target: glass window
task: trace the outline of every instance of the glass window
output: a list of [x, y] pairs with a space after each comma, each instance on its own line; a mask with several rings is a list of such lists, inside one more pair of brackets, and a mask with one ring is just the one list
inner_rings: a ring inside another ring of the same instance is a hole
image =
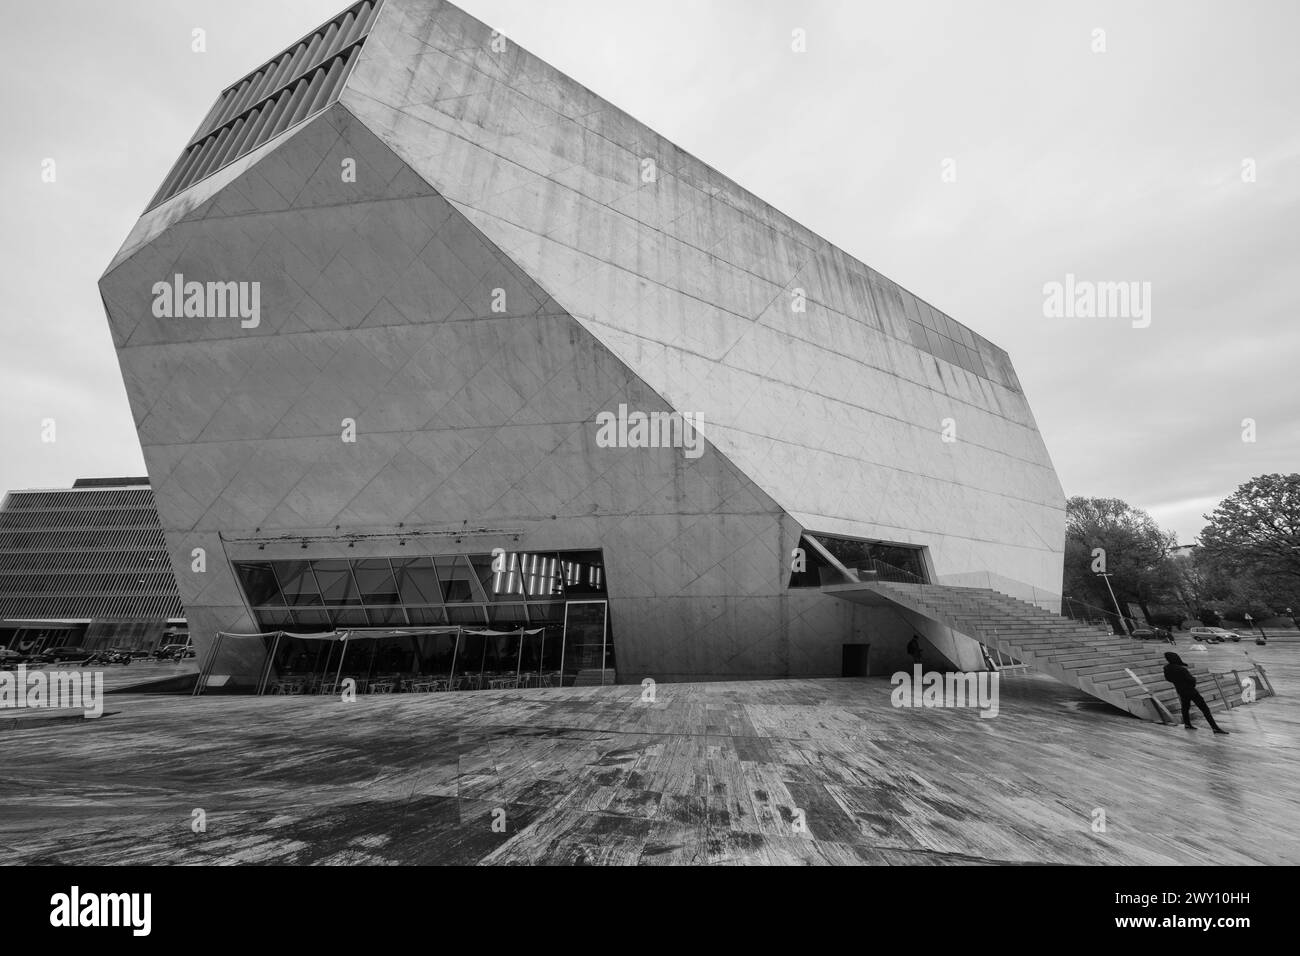
[[440, 604], [442, 600], [442, 593], [435, 575], [432, 562], [427, 558], [420, 559], [396, 560], [392, 562], [401, 603], [406, 604]]
[[311, 562], [325, 605], [355, 605], [361, 603], [347, 560], [316, 560]]
[[842, 538], [821, 534], [814, 534], [815, 539], [846, 568], [873, 571], [889, 580], [914, 580], [927, 581], [921, 549], [913, 546], [887, 544], [879, 542]]
[[927, 344], [924, 327], [919, 323], [909, 321], [908, 326], [911, 342], [916, 346], [923, 349], [928, 348]]
[[[467, 558], [474, 571], [476, 580], [483, 593], [486, 600], [493, 601], [501, 599], [497, 596], [495, 586], [501, 575], [493, 570], [493, 554], [476, 554]], [[500, 556], [502, 565], [507, 565], [507, 558], [504, 552]]]
[[801, 538], [800, 546], [804, 554], [803, 570], [793, 569], [787, 586], [793, 588], [816, 588], [828, 584], [845, 583], [847, 578], [822, 556], [820, 551]]
[[[558, 686], [565, 643], [566, 599], [575, 595], [601, 596], [606, 592], [602, 552], [594, 549], [578, 551], [505, 553], [494, 569], [492, 555], [451, 555], [429, 558], [401, 556], [347, 560], [328, 558], [235, 563], [236, 574], [252, 604], [259, 629], [304, 634], [350, 629], [462, 627], [468, 630], [491, 629], [508, 632], [523, 628], [541, 631], [521, 642], [516, 635], [502, 635], [508, 640], [471, 640], [469, 670], [504, 674], [523, 664], [532, 686]], [[446, 636], [443, 659], [432, 660], [433, 644], [417, 643], [437, 635], [403, 636], [401, 646], [412, 660], [382, 666], [447, 672], [455, 636]], [[599, 648], [583, 644], [574, 662], [599, 654]], [[314, 652], [323, 648], [328, 653], [335, 645], [305, 642]], [[583, 666], [600, 667], [599, 660]]]
[[918, 302], [910, 293], [900, 290], [903, 309], [905, 315], [909, 322], [913, 322], [919, 324], [924, 324]]
[[540, 673], [547, 676], [545, 686], [555, 686], [562, 683], [561, 669], [562, 665], [564, 645], [563, 636], [563, 623], [546, 626], [539, 638]]
[[606, 667], [606, 618], [607, 606], [605, 601], [582, 601], [568, 603], [564, 637], [563, 683], [566, 687], [576, 684], [580, 675], [588, 677], [600, 675], [603, 680], [603, 671]]
[[521, 662], [521, 637], [517, 634], [486, 635], [486, 653], [484, 657], [484, 671], [489, 674], [508, 675], [517, 670]]
[[546, 625], [563, 625], [565, 606], [563, 602], [550, 602], [548, 603], [533, 603], [528, 605], [528, 614], [531, 627]]
[[489, 590], [494, 601], [509, 597], [521, 597], [525, 595], [520, 558], [520, 554], [511, 551], [506, 557], [501, 569], [493, 573]]
[[957, 364], [957, 359], [955, 343], [950, 339], [946, 337], [942, 337], [940, 341], [940, 357], [952, 364]]
[[295, 624], [292, 613], [286, 609], [282, 610], [276, 609], [261, 609], [256, 612], [259, 629], [264, 632], [283, 630], [295, 630]]
[[875, 544], [871, 546], [878, 559], [888, 565], [899, 568], [923, 580], [925, 576], [920, 549], [915, 548], [882, 544]]
[[538, 634], [530, 634], [526, 633], [521, 637], [520, 645], [519, 670], [524, 674], [541, 672], [545, 656], [545, 632]]
[[476, 626], [486, 626], [485, 606], [475, 605], [453, 605], [446, 608], [449, 624], [453, 625]]
[[927, 350], [933, 355], [937, 356], [941, 353], [939, 344], [942, 337], [936, 332], [928, 328], [925, 331], [927, 346]]
[[457, 635], [453, 633], [445, 634], [423, 635], [415, 639], [419, 655], [418, 669], [420, 673], [449, 676], [453, 665], [457, 642]]
[[370, 626], [371, 622], [363, 608], [346, 608], [331, 612], [331, 623], [335, 628], [364, 627]]
[[954, 340], [959, 340], [960, 336], [956, 323], [947, 315], [935, 309], [936, 319], [936, 328], [948, 337]]
[[926, 303], [916, 299], [916, 307], [920, 317], [921, 323], [927, 328], [936, 331], [940, 328], [937, 322], [937, 317], [933, 309]]
[[443, 625], [447, 624], [445, 609], [440, 606], [433, 607], [407, 607], [406, 612], [412, 625]]
[[272, 605], [281, 605], [285, 603], [275, 576], [272, 564], [262, 563], [236, 564], [235, 566], [249, 604], [253, 607]]
[[554, 552], [543, 553], [520, 553], [519, 558], [519, 572], [524, 592], [530, 600], [548, 599], [563, 596], [564, 590], [561, 565]]
[[460, 638], [456, 653], [456, 673], [467, 675], [480, 675], [486, 663], [487, 651], [487, 640], [482, 634], [462, 633]]
[[294, 606], [303, 606], [320, 605], [322, 601], [310, 563], [306, 561], [283, 561], [275, 563], [275, 571], [287, 604]]
[[503, 625], [507, 628], [515, 627], [526, 623], [528, 619], [524, 604], [497, 604], [489, 607], [489, 618], [492, 625]]
[[330, 621], [328, 612], [324, 610], [299, 610], [294, 613], [296, 630], [301, 633], [310, 633], [325, 632], [333, 629]]
[[464, 603], [476, 600], [475, 591], [480, 591], [479, 601], [485, 601], [487, 597], [481, 596], [481, 587], [466, 560], [463, 556], [445, 556], [434, 559], [437, 573], [442, 589], [442, 599], [444, 603]]
[[406, 626], [407, 620], [402, 607], [394, 605], [379, 607], [371, 607], [366, 610], [372, 626], [388, 626], [401, 627]]
[[371, 605], [395, 604], [399, 602], [399, 595], [393, 572], [387, 558], [359, 560], [353, 563], [353, 569], [363, 604]]
[[606, 590], [601, 551], [581, 551], [561, 552], [559, 556], [563, 581], [563, 594], [568, 596], [592, 594], [604, 594]]

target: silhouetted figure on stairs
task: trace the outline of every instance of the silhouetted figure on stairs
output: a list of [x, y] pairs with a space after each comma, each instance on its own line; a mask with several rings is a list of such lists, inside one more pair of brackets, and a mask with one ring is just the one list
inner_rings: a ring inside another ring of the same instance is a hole
[[922, 650], [920, 646], [920, 635], [915, 633], [907, 645], [906, 650], [913, 660], [915, 665], [923, 665], [923, 657]]
[[1225, 735], [1229, 733], [1217, 725], [1205, 700], [1196, 689], [1196, 679], [1176, 652], [1166, 652], [1164, 656], [1168, 662], [1163, 669], [1164, 678], [1174, 686], [1179, 696], [1182, 708], [1183, 724], [1186, 729], [1196, 729], [1191, 722], [1190, 711], [1191, 704], [1195, 703], [1215, 733]]

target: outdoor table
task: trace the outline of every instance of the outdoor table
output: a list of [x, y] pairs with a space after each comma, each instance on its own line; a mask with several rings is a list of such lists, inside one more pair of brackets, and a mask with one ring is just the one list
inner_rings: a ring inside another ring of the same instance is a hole
[[359, 693], [366, 693], [369, 682], [367, 679], [345, 677], [335, 681], [333, 679], [321, 682], [318, 693], [323, 694], [331, 694], [340, 693], [343, 691], [346, 681], [351, 680], [355, 681], [355, 690]]

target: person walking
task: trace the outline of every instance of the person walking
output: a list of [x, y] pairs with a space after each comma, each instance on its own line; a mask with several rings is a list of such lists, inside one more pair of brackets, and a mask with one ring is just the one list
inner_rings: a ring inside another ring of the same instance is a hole
[[1164, 678], [1175, 687], [1180, 699], [1183, 719], [1183, 726], [1187, 729], [1196, 729], [1191, 722], [1190, 707], [1195, 703], [1215, 733], [1226, 735], [1230, 732], [1219, 727], [1215, 721], [1204, 698], [1196, 689], [1196, 679], [1177, 653], [1167, 651], [1164, 655], [1167, 661], [1163, 671]]

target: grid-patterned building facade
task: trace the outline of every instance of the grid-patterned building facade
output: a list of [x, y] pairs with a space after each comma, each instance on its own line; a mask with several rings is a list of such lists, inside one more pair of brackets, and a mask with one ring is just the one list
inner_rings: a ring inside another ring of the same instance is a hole
[[183, 621], [184, 612], [166, 550], [165, 539], [147, 477], [78, 479], [70, 489], [35, 489], [9, 492], [0, 506], [0, 644], [24, 651], [69, 643], [97, 649], [110, 646], [149, 649]]

